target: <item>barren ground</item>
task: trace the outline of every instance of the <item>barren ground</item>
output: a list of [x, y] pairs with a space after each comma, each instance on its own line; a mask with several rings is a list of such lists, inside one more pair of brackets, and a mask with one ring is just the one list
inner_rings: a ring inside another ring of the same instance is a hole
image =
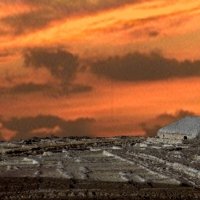
[[0, 142], [0, 149], [1, 154], [0, 163], [0, 199], [167, 199], [200, 199], [200, 154], [199, 141], [185, 141], [181, 143], [167, 144], [155, 138], [149, 139], [130, 137], [96, 138], [61, 138], [52, 137], [43, 139], [36, 138], [12, 142]]

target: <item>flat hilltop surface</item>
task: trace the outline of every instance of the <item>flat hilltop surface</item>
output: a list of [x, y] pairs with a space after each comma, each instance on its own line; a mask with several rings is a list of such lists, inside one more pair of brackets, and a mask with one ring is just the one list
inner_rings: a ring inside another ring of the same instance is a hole
[[24, 140], [9, 142], [0, 142], [0, 199], [161, 199], [165, 200], [174, 199], [200, 199], [200, 155], [199, 140], [178, 142], [166, 143], [156, 138], [123, 137], [101, 138], [90, 138], [84, 137], [80, 138], [72, 137], [65, 138], [50, 137], [46, 138], [35, 138]]

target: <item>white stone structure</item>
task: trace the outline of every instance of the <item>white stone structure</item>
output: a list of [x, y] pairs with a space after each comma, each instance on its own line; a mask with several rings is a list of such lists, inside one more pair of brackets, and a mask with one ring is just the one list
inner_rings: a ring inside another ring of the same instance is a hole
[[186, 117], [182, 119], [166, 126], [160, 129], [159, 130], [157, 134], [158, 137], [162, 139], [175, 139], [179, 140], [186, 139], [192, 139], [199, 138], [200, 140], [200, 117]]

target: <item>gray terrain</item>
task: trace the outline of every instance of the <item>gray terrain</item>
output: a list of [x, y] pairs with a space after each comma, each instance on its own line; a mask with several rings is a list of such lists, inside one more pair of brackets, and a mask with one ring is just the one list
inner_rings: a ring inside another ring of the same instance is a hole
[[24, 140], [9, 142], [0, 142], [0, 199], [168, 199], [200, 199], [200, 140], [186, 140], [174, 142], [160, 140], [159, 138], [124, 137], [100, 138], [90, 138], [84, 137], [80, 138], [74, 137], [61, 138], [55, 137], [49, 137], [47, 138], [35, 138]]

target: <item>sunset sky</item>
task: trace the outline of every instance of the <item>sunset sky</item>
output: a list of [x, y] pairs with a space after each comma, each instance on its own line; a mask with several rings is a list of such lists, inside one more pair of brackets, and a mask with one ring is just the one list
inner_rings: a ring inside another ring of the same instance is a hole
[[174, 120], [187, 115], [200, 115], [200, 0], [194, 0], [61, 0], [0, 0], [0, 140], [4, 140], [53, 135], [64, 136], [75, 135], [82, 136], [151, 135], [155, 134], [158, 128]]

